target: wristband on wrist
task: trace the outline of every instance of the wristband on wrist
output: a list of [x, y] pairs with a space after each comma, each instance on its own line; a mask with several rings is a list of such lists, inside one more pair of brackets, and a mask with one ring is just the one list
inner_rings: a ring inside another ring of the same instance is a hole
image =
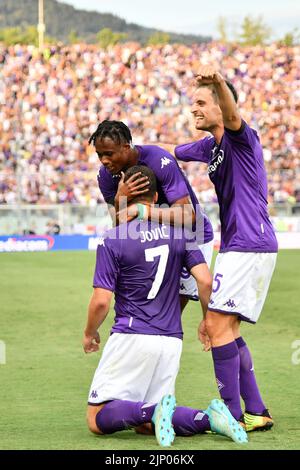
[[148, 210], [146, 205], [139, 203], [137, 203], [137, 207], [138, 211], [137, 219], [143, 221], [148, 219]]

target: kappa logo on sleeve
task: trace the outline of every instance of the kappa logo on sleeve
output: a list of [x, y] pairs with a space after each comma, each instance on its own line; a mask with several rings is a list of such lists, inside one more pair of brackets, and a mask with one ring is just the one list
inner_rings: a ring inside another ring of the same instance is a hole
[[164, 157], [162, 158], [161, 159], [161, 169], [171, 163], [171, 160], [169, 158], [165, 157]]

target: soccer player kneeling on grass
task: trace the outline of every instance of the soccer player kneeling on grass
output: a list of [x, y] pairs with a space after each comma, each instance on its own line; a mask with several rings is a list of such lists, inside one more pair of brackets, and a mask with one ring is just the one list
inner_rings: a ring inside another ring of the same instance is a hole
[[110, 337], [105, 346], [90, 389], [87, 416], [89, 429], [96, 434], [109, 434], [131, 428], [152, 430], [153, 424], [159, 445], [167, 446], [171, 444], [175, 435], [187, 436], [211, 430], [227, 436], [240, 443], [248, 441], [244, 431], [220, 400], [213, 400], [206, 410], [176, 407], [174, 393], [176, 377], [178, 372], [182, 347], [182, 331], [180, 303], [178, 294], [181, 271], [184, 265], [195, 278], [198, 286], [203, 313], [206, 312], [211, 289], [211, 276], [202, 254], [195, 241], [190, 240], [182, 227], [175, 227], [143, 220], [144, 212], [156, 199], [156, 180], [152, 171], [144, 166], [134, 166], [125, 173], [125, 180], [138, 172], [149, 179], [149, 191], [131, 202], [139, 205], [141, 216], [128, 223], [124, 223], [110, 230], [99, 244], [94, 277], [94, 291], [89, 305], [87, 325], [84, 332], [83, 345], [85, 353], [98, 351], [100, 340], [98, 330], [108, 313], [112, 297], [115, 292], [115, 318]]

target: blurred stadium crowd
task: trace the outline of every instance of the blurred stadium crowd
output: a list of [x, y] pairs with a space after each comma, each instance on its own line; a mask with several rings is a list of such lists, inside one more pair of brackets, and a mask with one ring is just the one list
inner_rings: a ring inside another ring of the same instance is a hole
[[[87, 141], [99, 121], [109, 118], [126, 121], [132, 131], [135, 143], [183, 143], [202, 136], [195, 132], [190, 108], [193, 80], [200, 63], [216, 63], [224, 75], [233, 82], [238, 92], [242, 116], [260, 133], [269, 180], [270, 202], [300, 202], [300, 47], [279, 47], [275, 44], [265, 47], [244, 47], [214, 43], [193, 46], [173, 45], [141, 47], [136, 43], [115, 46], [105, 51], [91, 45], [52, 46], [41, 55], [34, 47], [24, 46], [0, 47], [0, 204], [16, 203], [20, 198], [23, 203], [76, 203], [94, 205], [102, 201], [97, 185], [98, 158]], [[216, 202], [216, 196], [202, 164], [184, 164], [184, 169], [202, 202]]]

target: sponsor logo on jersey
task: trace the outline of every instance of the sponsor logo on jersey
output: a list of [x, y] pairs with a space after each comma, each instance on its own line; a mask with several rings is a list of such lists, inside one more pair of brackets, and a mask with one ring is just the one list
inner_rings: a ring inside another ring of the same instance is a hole
[[165, 157], [164, 157], [162, 158], [161, 159], [161, 169], [171, 163], [171, 160], [169, 158]]
[[214, 173], [217, 169], [219, 165], [223, 162], [224, 158], [224, 152], [223, 150], [219, 150], [217, 154], [215, 156], [215, 149], [213, 149], [213, 157], [208, 167], [208, 174]]

